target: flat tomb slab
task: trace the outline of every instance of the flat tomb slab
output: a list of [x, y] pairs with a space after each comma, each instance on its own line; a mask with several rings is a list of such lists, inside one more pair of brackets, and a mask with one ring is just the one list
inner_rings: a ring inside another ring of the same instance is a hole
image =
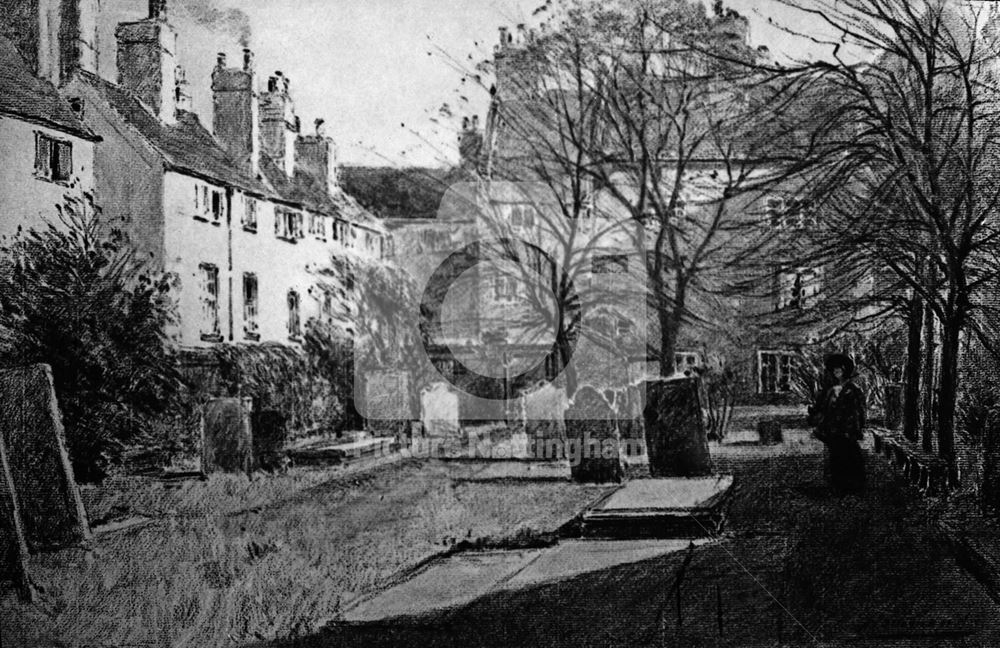
[[719, 533], [724, 522], [726, 505], [733, 488], [733, 478], [730, 474], [705, 477], [642, 479], [629, 482], [595, 504], [582, 514], [582, 536], [587, 537], [632, 538], [686, 538], [709, 537]]
[[635, 480], [629, 482], [593, 507], [594, 512], [659, 510], [668, 511], [689, 511], [714, 508], [733, 486], [733, 478], [730, 474], [698, 478], [668, 478]]

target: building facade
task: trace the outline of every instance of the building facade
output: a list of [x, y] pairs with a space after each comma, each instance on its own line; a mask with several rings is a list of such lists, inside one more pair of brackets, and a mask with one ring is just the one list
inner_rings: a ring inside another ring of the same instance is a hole
[[[252, 53], [245, 49], [239, 66], [229, 67], [223, 53], [219, 57], [210, 88], [193, 90], [213, 92], [214, 114], [208, 125], [190, 110], [190, 89], [178, 61], [177, 34], [169, 20], [167, 1], [150, 0], [146, 19], [121, 24], [116, 28], [118, 78], [112, 82], [100, 76], [96, 67], [98, 2], [74, 0], [43, 7], [34, 15], [41, 23], [25, 32], [20, 48], [34, 54], [35, 72], [54, 79], [79, 129], [61, 133], [61, 139], [74, 138], [74, 163], [83, 183], [90, 186], [107, 222], [120, 226], [150, 266], [175, 278], [178, 323], [170, 335], [180, 346], [197, 348], [222, 343], [300, 343], [309, 318], [330, 318], [349, 296], [330, 294], [320, 287], [315, 274], [339, 258], [355, 263], [380, 262], [385, 254], [385, 228], [338, 187], [335, 148], [318, 123], [314, 134], [303, 135], [286, 78], [279, 71], [260, 88]], [[1, 146], [24, 147], [43, 135], [12, 131]], [[12, 29], [35, 24], [21, 11], [8, 20]], [[96, 151], [82, 144], [101, 139]]]

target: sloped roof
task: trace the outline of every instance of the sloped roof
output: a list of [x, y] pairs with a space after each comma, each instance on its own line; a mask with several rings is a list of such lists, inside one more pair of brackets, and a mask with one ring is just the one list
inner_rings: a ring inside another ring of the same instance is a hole
[[93, 141], [100, 139], [75, 115], [68, 103], [51, 83], [41, 79], [32, 74], [23, 58], [10, 40], [0, 36], [0, 112], [35, 122]]
[[282, 168], [272, 159], [266, 155], [261, 155], [261, 171], [266, 181], [279, 198], [290, 203], [300, 204], [311, 211], [342, 217], [360, 224], [371, 223], [375, 220], [361, 205], [336, 187], [327, 191], [322, 181], [315, 176], [300, 169], [296, 170], [294, 177], [289, 178]]
[[468, 179], [468, 174], [461, 169], [449, 168], [409, 167], [410, 168], [348, 166], [341, 170], [341, 183], [345, 191], [380, 219], [424, 219], [436, 217], [443, 196], [452, 184]]
[[338, 215], [361, 224], [374, 222], [373, 217], [355, 201], [335, 188], [328, 193], [319, 179], [300, 170], [290, 179], [278, 164], [265, 154], [261, 156], [261, 176], [255, 178], [227, 153], [194, 113], [178, 110], [176, 125], [166, 125], [150, 112], [147, 107], [128, 91], [93, 74], [81, 73], [81, 78], [96, 89], [112, 108], [147, 141], [171, 169], [213, 180], [279, 201], [302, 206], [309, 210], [331, 215]]
[[95, 75], [87, 73], [80, 73], [81, 79], [93, 86], [116, 112], [141, 134], [144, 139], [157, 151], [169, 168], [219, 181], [252, 192], [267, 194], [267, 189], [260, 181], [241, 170], [239, 165], [219, 144], [194, 113], [178, 111], [176, 124], [164, 124], [155, 116], [130, 92]]

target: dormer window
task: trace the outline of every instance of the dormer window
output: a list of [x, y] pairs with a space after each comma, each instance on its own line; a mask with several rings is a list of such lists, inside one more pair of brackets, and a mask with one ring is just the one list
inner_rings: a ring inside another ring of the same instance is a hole
[[35, 132], [35, 175], [40, 178], [57, 182], [68, 182], [71, 178], [73, 169], [72, 146], [70, 142], [53, 138], [40, 132]]

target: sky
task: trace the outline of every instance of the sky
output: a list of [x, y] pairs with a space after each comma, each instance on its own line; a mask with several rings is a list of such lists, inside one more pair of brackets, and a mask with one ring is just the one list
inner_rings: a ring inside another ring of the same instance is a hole
[[[289, 76], [296, 109], [307, 133], [317, 117], [326, 120], [326, 133], [336, 140], [341, 164], [384, 166], [443, 166], [457, 161], [457, 127], [463, 116], [485, 116], [489, 94], [461, 77], [491, 52], [501, 25], [531, 24], [531, 14], [542, 0], [168, 0], [170, 21], [179, 32], [178, 56], [187, 73], [195, 110], [210, 129], [211, 125], [211, 73], [218, 52], [227, 52], [231, 66], [242, 60], [241, 41], [250, 41], [262, 82], [277, 69]], [[753, 45], [766, 45], [774, 52], [805, 53], [808, 47], [775, 27], [777, 23], [798, 31], [812, 27], [803, 18], [769, 0], [728, 0], [725, 5], [749, 17]], [[140, 19], [146, 16], [147, 0], [102, 0], [101, 42], [101, 74], [115, 80], [114, 26], [119, 22]], [[452, 109], [452, 120], [445, 119], [438, 110], [446, 102]]]

